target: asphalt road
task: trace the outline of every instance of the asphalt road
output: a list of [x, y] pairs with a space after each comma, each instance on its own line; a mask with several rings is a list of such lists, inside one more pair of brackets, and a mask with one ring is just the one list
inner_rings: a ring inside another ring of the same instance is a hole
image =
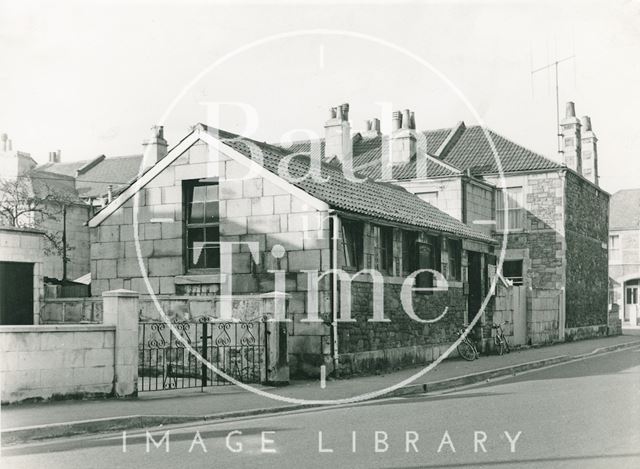
[[157, 448], [144, 432], [128, 432], [124, 449], [122, 434], [68, 439], [2, 449], [2, 468], [151, 468], [314, 467], [564, 467], [588, 468], [640, 467], [640, 348], [593, 357], [446, 394], [389, 399], [360, 405], [229, 421], [215, 424], [148, 429], [157, 443], [168, 429], [168, 453], [165, 439]]

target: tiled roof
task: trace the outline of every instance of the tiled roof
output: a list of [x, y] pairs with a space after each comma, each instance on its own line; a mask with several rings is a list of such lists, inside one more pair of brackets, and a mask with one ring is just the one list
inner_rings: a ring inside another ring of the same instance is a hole
[[609, 224], [610, 230], [623, 229], [640, 229], [640, 189], [631, 189], [627, 190], [621, 190], [613, 194], [610, 199], [610, 213]]
[[[443, 161], [455, 167], [465, 171], [469, 169], [474, 174], [489, 174], [498, 172], [498, 167], [491, 147], [481, 126], [472, 126], [466, 128], [460, 137], [444, 157]], [[513, 142], [491, 130], [486, 129], [492, 139], [501, 162], [502, 168], [505, 173], [533, 170], [561, 168], [563, 166], [514, 142]]]
[[[426, 173], [428, 177], [451, 176], [467, 170], [477, 175], [497, 173], [498, 167], [491, 147], [482, 127], [478, 126], [463, 127], [456, 139], [447, 150], [446, 154], [439, 158], [446, 166], [428, 159]], [[562, 165], [509, 140], [491, 130], [487, 129], [495, 146], [502, 165], [502, 169], [505, 173], [522, 171], [560, 168]], [[362, 137], [358, 133], [353, 139], [353, 169], [363, 175], [376, 179], [381, 178], [381, 158], [383, 145], [387, 144], [387, 136]], [[438, 149], [454, 129], [445, 128], [422, 132], [426, 139], [427, 151], [428, 155], [435, 155]], [[416, 177], [416, 165], [415, 158], [406, 164], [394, 165], [392, 175], [394, 180], [411, 179]], [[309, 153], [311, 146], [309, 141], [298, 141], [287, 147], [276, 145], [289, 152]], [[321, 147], [321, 156], [324, 156], [324, 140], [313, 142]], [[453, 170], [447, 166], [455, 167], [458, 171]]]
[[[330, 179], [326, 182], [315, 181], [310, 177], [293, 184], [337, 210], [368, 216], [377, 219], [423, 228], [454, 235], [494, 243], [491, 238], [471, 228], [397, 185], [386, 183], [376, 182], [370, 179], [360, 183], [352, 182], [346, 178], [340, 168], [330, 164], [321, 163], [321, 177]], [[289, 153], [281, 148], [264, 143], [242, 138], [227, 132], [210, 129], [212, 133], [226, 144], [245, 156], [251, 158], [250, 144], [257, 145], [261, 150], [265, 168], [278, 175], [278, 165], [281, 159]], [[293, 178], [298, 178], [309, 172], [309, 156], [301, 155], [292, 159], [289, 164], [289, 172]]]
[[49, 163], [40, 166], [36, 169], [62, 175], [71, 176], [76, 179], [76, 186], [79, 196], [85, 198], [93, 198], [102, 196], [107, 193], [109, 184], [113, 186], [114, 193], [125, 187], [138, 176], [143, 155], [131, 155], [105, 158], [76, 177], [76, 171], [95, 160], [86, 160], [64, 163]]

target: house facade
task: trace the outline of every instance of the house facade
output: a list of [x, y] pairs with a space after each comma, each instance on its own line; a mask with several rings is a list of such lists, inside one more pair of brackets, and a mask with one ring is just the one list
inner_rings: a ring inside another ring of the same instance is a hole
[[609, 248], [610, 303], [618, 306], [623, 328], [640, 328], [640, 302], [639, 298], [640, 282], [640, 189], [620, 190], [612, 195], [610, 203]]
[[[155, 164], [125, 189], [90, 220], [92, 293], [123, 288], [162, 298], [216, 297], [283, 292], [287, 295], [288, 360], [293, 375], [318, 376], [321, 365], [340, 373], [351, 374], [434, 360], [454, 341], [456, 328], [473, 319], [488, 293], [488, 265], [495, 262], [493, 238], [460, 222], [397, 185], [365, 180], [354, 183], [337, 164], [320, 163], [318, 175], [311, 172], [311, 158], [277, 147], [199, 125], [167, 153], [150, 145], [144, 158], [155, 155]], [[224, 318], [224, 311], [214, 305], [198, 314]], [[164, 310], [171, 319], [193, 319], [180, 310]], [[488, 307], [477, 324], [491, 323], [493, 311]], [[242, 314], [242, 306], [232, 302], [233, 316]], [[145, 319], [159, 319], [159, 313], [147, 312]], [[403, 300], [403, 288], [410, 300]]]
[[[368, 120], [366, 130], [358, 133], [344, 146], [335, 144], [335, 119], [327, 121], [324, 139], [318, 142], [322, 156], [329, 159], [341, 155], [351, 155], [354, 171], [377, 180], [400, 185], [453, 217], [490, 236], [505, 247], [502, 274], [519, 292], [516, 296], [525, 296], [524, 311], [514, 312], [513, 317], [524, 315], [525, 330], [517, 333], [519, 343], [538, 343], [607, 334], [607, 236], [609, 195], [597, 186], [597, 141], [588, 116], [577, 120], [573, 103], [568, 103], [565, 119], [561, 123], [564, 161], [559, 163], [525, 148], [491, 131], [478, 126], [467, 127], [462, 121], [452, 128], [427, 131], [416, 131], [415, 114], [408, 110], [393, 113], [391, 135], [381, 135], [379, 119]], [[302, 153], [314, 151], [312, 142], [296, 142], [289, 148]], [[349, 121], [340, 124], [350, 132]]]

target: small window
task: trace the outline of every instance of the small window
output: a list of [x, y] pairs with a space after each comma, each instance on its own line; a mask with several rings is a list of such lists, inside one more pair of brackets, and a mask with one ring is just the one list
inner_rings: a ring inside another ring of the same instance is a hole
[[[439, 238], [434, 236], [428, 236], [426, 242], [420, 242], [416, 243], [417, 270], [420, 269], [429, 269], [437, 271], [440, 271], [441, 266], [440, 259]], [[433, 288], [435, 284], [434, 274], [430, 272], [424, 272], [417, 275], [416, 278], [415, 286], [419, 288]]]
[[342, 222], [342, 241], [344, 260], [344, 267], [356, 269], [362, 268], [363, 254], [363, 222], [344, 220]]
[[503, 277], [513, 282], [513, 285], [520, 286], [518, 285], [523, 285], [523, 260], [513, 260], [507, 261], [506, 259], [503, 263]]
[[609, 235], [609, 257], [610, 261], [614, 261], [616, 262], [620, 260], [620, 256], [619, 235]]
[[418, 232], [414, 231], [402, 231], [402, 257], [403, 275], [409, 275], [417, 269], [416, 249], [416, 245], [418, 237]]
[[375, 248], [378, 268], [381, 272], [393, 275], [393, 228], [381, 226], [374, 226], [374, 239], [376, 244]]
[[185, 225], [186, 251], [185, 263], [188, 270], [216, 269], [220, 267], [220, 254], [219, 243], [220, 239], [219, 228], [219, 208], [218, 183], [205, 179], [197, 180], [183, 181], [184, 221]]
[[[523, 192], [523, 187], [511, 187], [498, 192], [496, 200], [496, 207], [497, 229], [500, 231], [515, 230], [523, 229], [524, 225]], [[509, 227], [505, 226], [505, 221], [508, 212], [508, 221]], [[504, 195], [506, 191], [507, 206], [504, 205]]]
[[447, 243], [448, 245], [449, 267], [449, 274], [451, 279], [456, 280], [461, 280], [462, 261], [462, 242], [458, 240], [453, 240], [449, 239]]

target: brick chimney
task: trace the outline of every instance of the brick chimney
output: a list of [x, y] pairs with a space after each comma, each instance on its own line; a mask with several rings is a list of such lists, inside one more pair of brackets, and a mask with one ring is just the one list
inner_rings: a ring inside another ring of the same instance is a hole
[[400, 164], [409, 162], [416, 153], [416, 135], [415, 114], [406, 108], [403, 112], [397, 111], [393, 113], [392, 122], [391, 147], [391, 160], [393, 164]]
[[565, 165], [579, 174], [582, 174], [581, 139], [581, 123], [576, 117], [574, 102], [567, 102], [566, 107], [566, 113], [565, 117], [560, 123], [562, 139], [562, 145]]
[[326, 122], [324, 127], [325, 131], [325, 159], [330, 160], [336, 158], [341, 162], [348, 158], [351, 159], [353, 150], [352, 146], [351, 131], [348, 114], [349, 112], [349, 104], [345, 103], [337, 107], [331, 108], [329, 112], [329, 118]]
[[591, 120], [589, 116], [583, 116], [581, 119], [581, 145], [582, 167], [582, 173], [583, 177], [597, 185], [599, 185], [597, 145], [597, 138], [592, 129]]
[[153, 126], [151, 129], [151, 137], [143, 142], [144, 167], [151, 167], [167, 155], [168, 144], [163, 135], [163, 126]]

